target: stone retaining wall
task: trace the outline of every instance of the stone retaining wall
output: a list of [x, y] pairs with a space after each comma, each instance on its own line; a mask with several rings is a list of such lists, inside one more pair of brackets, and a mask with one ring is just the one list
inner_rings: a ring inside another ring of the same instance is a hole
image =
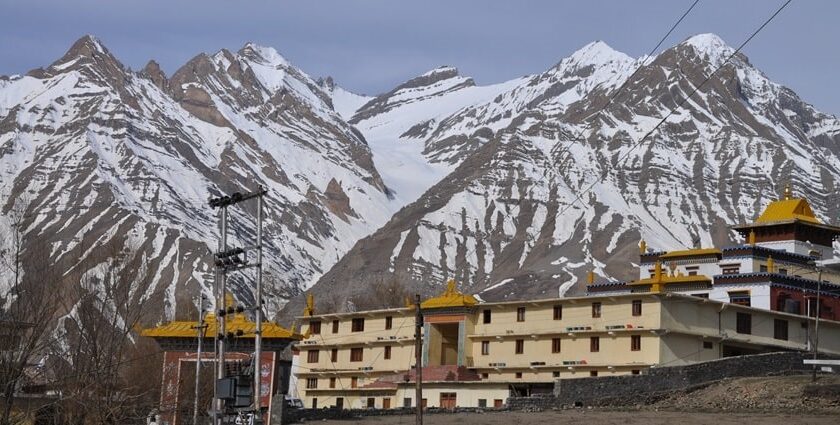
[[634, 404], [655, 398], [659, 395], [678, 389], [687, 389], [704, 386], [724, 378], [764, 376], [794, 373], [798, 371], [810, 371], [811, 366], [804, 366], [803, 360], [811, 357], [810, 353], [794, 352], [782, 352], [732, 357], [684, 366], [650, 368], [641, 375], [629, 375], [556, 380], [554, 395], [526, 397], [512, 397], [507, 400], [508, 407], [513, 410], [546, 409], [577, 406], [619, 405]]

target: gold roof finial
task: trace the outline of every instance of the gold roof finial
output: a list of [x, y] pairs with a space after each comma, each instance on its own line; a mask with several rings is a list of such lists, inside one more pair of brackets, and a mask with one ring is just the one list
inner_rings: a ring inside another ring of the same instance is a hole
[[447, 288], [445, 292], [444, 291], [444, 295], [452, 295], [457, 294], [456, 285], [456, 281], [453, 279], [449, 279], [447, 282]]
[[230, 292], [225, 292], [224, 301], [224, 305], [225, 309], [226, 309], [233, 306], [235, 302], [234, 298]]
[[595, 279], [595, 275], [594, 270], [590, 270], [588, 273], [587, 281], [589, 285], [595, 284], [594, 283]]
[[748, 238], [748, 244], [752, 246], [754, 246], [756, 243], [756, 235], [754, 230], [752, 229], [751, 228]]
[[789, 182], [785, 185], [783, 198], [784, 200], [788, 200], [792, 199], [792, 192], [790, 183]]
[[310, 316], [314, 315], [314, 294], [310, 293], [306, 295], [306, 305], [304, 309], [304, 316]]
[[645, 240], [643, 238], [640, 242], [639, 246], [640, 250], [640, 254], [645, 254], [647, 250], [647, 245]]
[[770, 273], [774, 273], [775, 264], [773, 259], [772, 256], [768, 256], [767, 263], [767, 271]]

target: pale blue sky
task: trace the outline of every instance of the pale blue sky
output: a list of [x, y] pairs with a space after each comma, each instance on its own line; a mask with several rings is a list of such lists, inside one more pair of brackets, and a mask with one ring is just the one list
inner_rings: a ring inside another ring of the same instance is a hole
[[[634, 57], [647, 53], [693, 0], [619, 1], [449, 1], [342, 0], [328, 1], [118, 0], [0, 0], [0, 75], [21, 73], [56, 60], [74, 40], [87, 32], [96, 36], [123, 62], [136, 70], [154, 57], [169, 74], [199, 52], [215, 52], [221, 48], [237, 49], [249, 40], [274, 47], [288, 59], [314, 77], [331, 75], [343, 86], [359, 93], [376, 94], [438, 65], [453, 65], [482, 85], [542, 71], [592, 40], [600, 40]], [[796, 0], [745, 49], [746, 56], [772, 79], [790, 87], [820, 110], [840, 116], [840, 24], [840, 1]], [[714, 32], [734, 47], [741, 43], [783, 0], [702, 0], [665, 44], [666, 48], [696, 33]]]

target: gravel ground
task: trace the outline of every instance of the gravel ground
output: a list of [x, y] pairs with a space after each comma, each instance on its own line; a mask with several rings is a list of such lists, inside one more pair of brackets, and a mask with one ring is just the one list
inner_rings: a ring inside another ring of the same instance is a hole
[[[766, 425], [790, 425], [794, 424], [833, 425], [840, 423], [840, 417], [832, 415], [745, 414], [741, 413], [689, 413], [670, 411], [612, 411], [590, 410], [568, 410], [564, 411], [522, 412], [467, 413], [427, 415], [424, 419], [424, 425], [449, 425], [480, 424], [494, 425], [555, 424], [629, 425], [662, 425], [679, 423], [681, 425], [707, 424], [722, 425], [741, 425], [755, 423]], [[349, 425], [353, 424], [376, 425], [410, 425], [414, 423], [414, 416], [383, 416], [341, 421], [317, 421], [325, 425]]]

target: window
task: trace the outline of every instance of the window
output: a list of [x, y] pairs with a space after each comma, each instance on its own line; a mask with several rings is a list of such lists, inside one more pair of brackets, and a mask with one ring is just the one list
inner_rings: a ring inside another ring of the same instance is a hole
[[335, 334], [339, 332], [339, 320], [333, 320], [332, 323], [332, 333]]
[[331, 350], [331, 362], [333, 362], [334, 363], [338, 361], [338, 349], [334, 348], [332, 349]]
[[483, 323], [486, 324], [490, 324], [491, 322], [491, 318], [492, 314], [491, 310], [487, 309], [483, 310]]
[[600, 344], [600, 342], [599, 337], [590, 337], [590, 352], [599, 352]]
[[391, 399], [387, 397], [382, 399], [382, 409], [389, 409], [391, 408], [390, 403]]
[[488, 379], [489, 377], [489, 373], [485, 373], [487, 372], [483, 373], [482, 372], [481, 377], [483, 379]]
[[361, 347], [354, 347], [356, 348], [351, 348], [351, 352], [350, 361], [353, 362], [361, 362], [363, 359], [363, 348]]
[[363, 332], [364, 330], [364, 318], [353, 318], [352, 321], [352, 326], [351, 328], [352, 332]]
[[318, 363], [319, 359], [319, 350], [309, 350], [307, 353], [307, 363]]
[[593, 370], [591, 371], [590, 372], [590, 377], [596, 377], [598, 376], [598, 372], [597, 370]]
[[760, 265], [759, 267], [759, 271], [763, 273], [768, 271], [768, 269], [767, 265]]
[[515, 353], [518, 354], [523, 354], [524, 352], [524, 341], [523, 339], [519, 339], [515, 341]]
[[601, 306], [602, 306], [600, 302], [595, 302], [593, 303], [592, 304], [592, 317], [595, 318], [600, 318], [601, 316]]
[[384, 359], [391, 359], [391, 346], [385, 346], [384, 349]]
[[412, 405], [412, 398], [404, 398], [403, 403], [403, 407], [411, 407]]
[[494, 399], [494, 408], [502, 408], [504, 404], [503, 399]]
[[521, 379], [523, 375], [522, 372], [516, 372], [515, 376], [517, 379]]
[[317, 398], [313, 398], [311, 403], [312, 409], [317, 409], [318, 404], [318, 400]]
[[632, 371], [631, 369], [631, 374], [634, 375], [638, 375], [640, 374], [640, 370], [638, 369], [633, 369]]
[[338, 409], [343, 409], [343, 397], [337, 397], [335, 407]]
[[329, 377], [329, 388], [336, 388], [336, 379], [335, 377], [331, 377], [330, 379]]
[[552, 375], [554, 379], [555, 378], [559, 378], [560, 376], [560, 371], [553, 371]]
[[489, 341], [482, 341], [481, 344], [481, 354], [484, 355], [489, 355]]
[[714, 347], [714, 346], [713, 342], [709, 341], [703, 341], [703, 349], [713, 349]]
[[478, 399], [478, 407], [481, 408], [486, 408], [487, 406], [487, 399]]
[[632, 316], [641, 316], [642, 314], [642, 301], [640, 300], [633, 300], [632, 303]]
[[728, 293], [730, 301], [730, 303], [747, 306], [751, 306], [750, 297], [750, 291], [732, 291]]
[[351, 377], [351, 388], [358, 388], [358, 377]]
[[371, 397], [368, 397], [367, 400], [367, 408], [371, 409], [375, 408], [375, 398]]
[[631, 335], [631, 351], [640, 351], [641, 349], [641, 336], [639, 335]]
[[521, 307], [517, 308], [517, 322], [524, 322], [525, 320], [525, 307]]
[[317, 378], [307, 378], [306, 384], [306, 388], [309, 389], [316, 389], [318, 380]]
[[788, 321], [781, 319], [774, 319], [774, 339], [783, 340], [788, 340]]
[[751, 315], [747, 313], [738, 312], [736, 315], [736, 332], [742, 334], [751, 334]]
[[783, 268], [779, 268], [778, 271], [779, 274], [783, 275], [787, 275], [788, 271], [787, 269]]
[[698, 273], [699, 266], [687, 266], [686, 269], [687, 275], [692, 276], [696, 276]]
[[723, 275], [732, 274], [739, 274], [740, 272], [740, 264], [735, 264], [731, 265], [721, 265], [721, 270]]
[[552, 353], [560, 353], [561, 351], [561, 338], [553, 338], [552, 341]]
[[553, 320], [562, 320], [562, 305], [555, 305], [553, 308]]
[[309, 325], [309, 328], [310, 334], [316, 335], [321, 333], [321, 321], [311, 321]]
[[393, 320], [392, 316], [388, 316], [386, 317], [385, 318], [385, 329], [388, 330], [392, 329]]

